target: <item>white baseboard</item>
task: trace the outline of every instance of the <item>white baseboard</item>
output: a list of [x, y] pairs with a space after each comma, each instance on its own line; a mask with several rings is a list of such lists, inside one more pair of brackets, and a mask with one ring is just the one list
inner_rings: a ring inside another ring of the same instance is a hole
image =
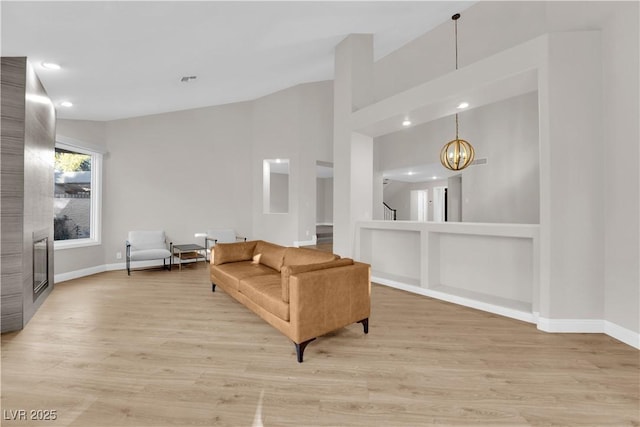
[[[152, 260], [150, 261], [136, 261], [131, 263], [131, 268], [132, 270], [140, 268], [156, 267], [160, 267], [164, 264], [160, 261], [156, 260]], [[126, 262], [122, 262], [118, 263], [106, 264], [106, 271], [122, 270], [126, 270]], [[195, 260], [186, 260], [184, 262], [192, 262]]]
[[603, 333], [615, 339], [640, 350], [640, 333], [635, 332], [608, 321], [596, 319], [556, 319], [540, 318], [538, 321], [538, 329], [548, 332], [557, 333]]
[[604, 333], [605, 333], [613, 338], [633, 347], [640, 350], [640, 333], [635, 332], [608, 321], [604, 321]]
[[559, 333], [604, 333], [604, 320], [594, 319], [552, 319], [539, 317], [537, 324], [538, 329], [546, 332]]
[[[114, 263], [96, 266], [54, 275], [54, 283], [58, 283], [107, 271], [126, 270], [126, 262], [121, 262], [119, 263]], [[149, 261], [137, 261], [132, 263], [132, 270], [140, 268], [160, 267], [163, 265], [161, 261], [153, 260]], [[183, 263], [196, 262], [196, 259], [184, 260]], [[174, 263], [174, 268], [178, 268], [178, 265]]]
[[103, 265], [96, 266], [87, 268], [59, 274], [54, 274], [54, 282], [55, 284], [74, 279], [91, 275], [99, 273], [106, 271], [106, 267], [107, 266]]
[[392, 280], [372, 276], [371, 281], [410, 292], [468, 307], [530, 323], [535, 323], [534, 314], [527, 312], [484, 302], [442, 292], [402, 283]]

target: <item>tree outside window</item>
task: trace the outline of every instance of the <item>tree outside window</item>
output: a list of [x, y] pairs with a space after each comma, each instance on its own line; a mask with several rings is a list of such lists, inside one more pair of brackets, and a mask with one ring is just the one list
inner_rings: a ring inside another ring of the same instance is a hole
[[93, 156], [56, 147], [55, 152], [55, 180], [54, 203], [54, 240], [87, 239], [91, 237], [91, 211], [92, 207], [91, 198], [92, 175], [91, 170]]

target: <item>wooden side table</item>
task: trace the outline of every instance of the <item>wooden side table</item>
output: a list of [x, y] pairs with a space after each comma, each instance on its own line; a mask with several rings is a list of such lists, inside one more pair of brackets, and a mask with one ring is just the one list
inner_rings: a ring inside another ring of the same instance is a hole
[[173, 245], [173, 251], [172, 255], [180, 260], [179, 265], [179, 271], [182, 267], [183, 260], [195, 259], [197, 264], [198, 259], [201, 258], [206, 262], [206, 255], [205, 248], [199, 245], [195, 244], [184, 244], [180, 245]]

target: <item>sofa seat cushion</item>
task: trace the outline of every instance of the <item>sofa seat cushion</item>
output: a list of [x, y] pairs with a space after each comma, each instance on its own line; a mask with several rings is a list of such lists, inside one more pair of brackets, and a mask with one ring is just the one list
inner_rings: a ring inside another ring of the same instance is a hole
[[215, 282], [219, 285], [228, 286], [237, 291], [239, 290], [239, 283], [242, 279], [250, 277], [270, 275], [274, 277], [274, 280], [281, 282], [281, 274], [268, 267], [261, 264], [253, 264], [252, 261], [242, 261], [240, 262], [236, 262], [214, 266], [211, 271], [212, 279], [215, 278]]
[[281, 297], [281, 280], [279, 275], [270, 274], [263, 276], [252, 276], [239, 281], [239, 291], [249, 299], [261, 307], [283, 320], [288, 322], [290, 319], [289, 304], [284, 302]]
[[339, 256], [329, 252], [306, 248], [287, 247], [284, 255], [283, 266], [313, 264], [329, 262], [339, 258]]

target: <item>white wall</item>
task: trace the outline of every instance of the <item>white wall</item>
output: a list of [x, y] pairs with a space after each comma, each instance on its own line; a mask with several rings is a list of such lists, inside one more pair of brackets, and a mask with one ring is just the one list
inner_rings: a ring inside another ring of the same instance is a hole
[[640, 331], [640, 230], [640, 217], [640, 175], [638, 171], [640, 133], [638, 119], [640, 112], [638, 95], [640, 91], [639, 82], [640, 69], [638, 56], [640, 35], [638, 22], [639, 6], [637, 2], [631, 2], [617, 7], [602, 31], [603, 66], [604, 142], [604, 194], [602, 198], [605, 218], [604, 239], [604, 280], [605, 320], [636, 332]]
[[[363, 219], [360, 215], [368, 209], [372, 216], [373, 187], [367, 183], [365, 178], [373, 176], [373, 147], [359, 135], [352, 134], [350, 115], [354, 110], [371, 103], [373, 99], [373, 34], [351, 34], [338, 45], [335, 50], [333, 120], [334, 192], [334, 232], [333, 251], [342, 256], [352, 256], [354, 248], [354, 220]], [[366, 186], [358, 187], [358, 183]], [[364, 177], [365, 183], [360, 182]]]
[[[538, 110], [537, 93], [533, 92], [483, 107], [459, 113], [460, 137], [470, 142], [476, 151], [476, 158], [488, 158], [488, 164], [471, 166], [462, 171], [462, 222], [510, 223], [539, 224], [539, 161]], [[451, 116], [410, 129], [399, 131], [376, 138], [375, 150], [380, 150], [380, 161], [382, 170], [439, 163], [439, 153], [442, 146], [455, 137], [455, 125]], [[403, 202], [395, 201], [392, 207], [402, 211], [400, 219], [410, 219]]]
[[269, 181], [270, 187], [270, 208], [269, 212], [274, 213], [287, 213], [289, 204], [289, 174], [271, 172]]
[[252, 102], [252, 113], [253, 117], [251, 138], [253, 142], [251, 155], [253, 167], [262, 169], [262, 161], [267, 158], [282, 158], [290, 160], [289, 179], [289, 209], [287, 214], [264, 214], [261, 202], [262, 174], [254, 174], [252, 180], [253, 191], [256, 195], [252, 212], [253, 230], [253, 237], [285, 245], [292, 245], [297, 241], [310, 241], [315, 233], [316, 211], [316, 161], [330, 162], [332, 154], [331, 140], [332, 126], [332, 82], [321, 82], [296, 86], [264, 97]]
[[540, 211], [538, 110], [537, 93], [532, 93], [474, 110], [462, 115], [461, 136], [473, 144], [476, 151], [476, 158], [488, 158], [487, 165], [474, 165], [462, 171], [462, 222], [514, 223], [538, 224]]
[[333, 178], [317, 178], [316, 210], [316, 222], [319, 224], [331, 224], [333, 221]]
[[196, 109], [109, 122], [107, 126], [108, 155], [105, 161], [104, 223], [104, 237], [106, 264], [116, 263], [116, 251], [124, 252], [124, 244], [129, 230], [163, 229], [175, 244], [198, 242], [194, 241], [194, 234], [213, 228], [234, 228], [240, 235], [252, 237], [251, 210], [254, 197], [251, 190], [250, 135], [251, 106], [247, 102], [216, 107]]
[[[547, 25], [547, 4], [552, 2], [530, 1], [481, 1], [464, 11], [458, 21], [459, 57], [458, 62], [460, 68], [496, 53], [529, 40], [545, 32]], [[380, 100], [455, 70], [454, 39], [453, 20], [448, 19], [439, 26], [374, 63], [375, 100]], [[573, 2], [567, 2], [577, 15], [585, 6], [585, 2]], [[569, 14], [563, 13], [557, 20], [565, 20]]]

